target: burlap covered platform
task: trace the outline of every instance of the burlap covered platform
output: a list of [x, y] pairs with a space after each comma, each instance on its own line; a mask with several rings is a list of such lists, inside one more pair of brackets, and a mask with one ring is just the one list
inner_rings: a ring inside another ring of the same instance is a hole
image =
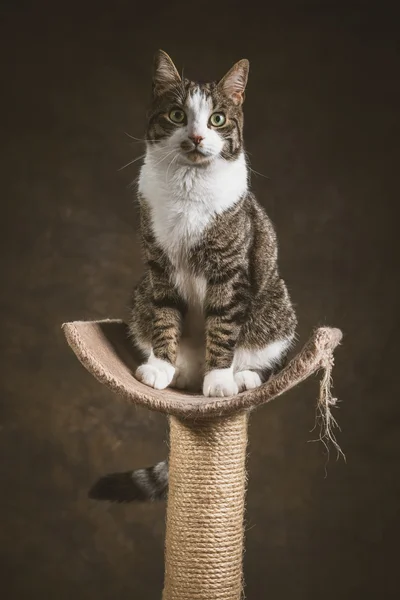
[[332, 328], [319, 328], [285, 368], [260, 387], [229, 398], [209, 398], [187, 394], [170, 389], [160, 391], [149, 388], [135, 379], [133, 374], [137, 365], [137, 357], [128, 336], [127, 327], [120, 319], [102, 321], [65, 323], [63, 328], [67, 341], [82, 364], [102, 383], [131, 402], [170, 415], [170, 469], [165, 552], [165, 575], [163, 600], [240, 600], [243, 592], [242, 569], [243, 537], [246, 473], [245, 466], [248, 411], [269, 401], [287, 391], [321, 368], [326, 371], [321, 388], [322, 402], [329, 403], [329, 380], [334, 348], [341, 342], [342, 331]]
[[341, 330], [334, 328], [320, 328], [314, 331], [310, 339], [284, 369], [259, 388], [245, 392], [230, 398], [218, 398], [212, 399], [201, 396], [190, 395], [170, 389], [160, 391], [148, 387], [136, 380], [133, 375], [137, 364], [137, 356], [128, 337], [127, 327], [121, 320], [105, 320], [101, 321], [64, 323], [63, 329], [68, 342], [80, 361], [93, 376], [114, 391], [132, 402], [157, 411], [184, 418], [227, 415], [235, 412], [264, 404], [295, 386], [324, 365], [336, 346], [340, 343], [342, 336]]

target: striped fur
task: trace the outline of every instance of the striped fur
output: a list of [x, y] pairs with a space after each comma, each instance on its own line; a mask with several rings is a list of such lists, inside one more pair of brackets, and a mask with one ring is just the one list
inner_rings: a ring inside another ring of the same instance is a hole
[[[228, 396], [260, 385], [272, 372], [283, 364], [295, 335], [296, 318], [286, 286], [278, 272], [276, 235], [271, 222], [248, 188], [248, 174], [243, 145], [243, 101], [248, 72], [248, 61], [239, 61], [220, 82], [201, 84], [181, 79], [171, 59], [161, 51], [156, 58], [153, 86], [153, 99], [148, 113], [147, 146], [146, 157], [139, 177], [139, 201], [141, 217], [141, 229], [146, 271], [133, 293], [130, 329], [133, 341], [143, 352], [145, 359], [135, 376], [147, 385], [161, 389], [170, 385], [203, 393], [208, 396]], [[165, 497], [168, 471], [166, 462], [156, 468], [121, 475], [121, 481], [116, 474], [102, 480], [100, 497], [116, 500]], [[224, 125], [214, 127], [216, 113]]]

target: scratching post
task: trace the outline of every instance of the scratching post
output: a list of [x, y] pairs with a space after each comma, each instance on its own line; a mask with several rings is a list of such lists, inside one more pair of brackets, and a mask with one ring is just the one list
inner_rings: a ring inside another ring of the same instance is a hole
[[340, 343], [342, 335], [339, 329], [320, 327], [287, 366], [260, 387], [229, 398], [209, 398], [184, 393], [171, 389], [161, 391], [149, 388], [134, 378], [137, 362], [128, 334], [127, 326], [120, 320], [65, 323], [63, 328], [67, 341], [83, 365], [102, 383], [131, 402], [170, 415], [169, 491], [168, 495], [165, 552], [165, 572], [163, 600], [241, 600], [243, 584], [242, 570], [243, 528], [246, 479], [245, 461], [247, 442], [247, 424], [249, 411], [268, 402], [298, 384], [320, 368], [325, 370], [319, 404], [319, 410], [329, 416], [329, 405], [333, 403], [328, 385], [335, 347]]
[[241, 599], [242, 579], [243, 527], [245, 488], [245, 462], [247, 439], [247, 415], [242, 412], [232, 416], [197, 422], [185, 422], [174, 417], [170, 418], [170, 470], [165, 553], [165, 576], [163, 600], [237, 600]]

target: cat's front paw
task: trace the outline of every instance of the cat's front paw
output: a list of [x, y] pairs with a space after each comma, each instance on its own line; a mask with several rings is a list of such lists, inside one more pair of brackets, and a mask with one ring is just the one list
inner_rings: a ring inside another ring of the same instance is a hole
[[235, 381], [232, 369], [227, 368], [225, 369], [215, 369], [206, 374], [203, 384], [203, 392], [204, 396], [215, 397], [227, 397], [235, 395], [238, 393], [238, 387]]
[[172, 381], [175, 371], [174, 366], [168, 362], [157, 358], [151, 355], [148, 362], [138, 367], [135, 374], [135, 377], [144, 384], [156, 389], [164, 389], [168, 387]]

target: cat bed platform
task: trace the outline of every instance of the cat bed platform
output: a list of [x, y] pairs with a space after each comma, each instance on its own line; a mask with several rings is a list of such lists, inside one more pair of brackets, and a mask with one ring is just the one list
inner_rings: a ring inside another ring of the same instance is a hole
[[287, 391], [305, 379], [325, 364], [327, 359], [341, 340], [342, 334], [339, 329], [325, 327], [316, 329], [308, 341], [287, 366], [258, 388], [227, 398], [211, 398], [171, 389], [163, 390], [152, 389], [135, 379], [134, 374], [139, 358], [129, 337], [127, 325], [122, 320], [104, 320], [100, 321], [77, 321], [63, 324], [63, 330], [70, 346], [82, 364], [99, 381], [134, 404], [138, 404], [153, 410], [184, 418], [225, 416], [264, 404]]

